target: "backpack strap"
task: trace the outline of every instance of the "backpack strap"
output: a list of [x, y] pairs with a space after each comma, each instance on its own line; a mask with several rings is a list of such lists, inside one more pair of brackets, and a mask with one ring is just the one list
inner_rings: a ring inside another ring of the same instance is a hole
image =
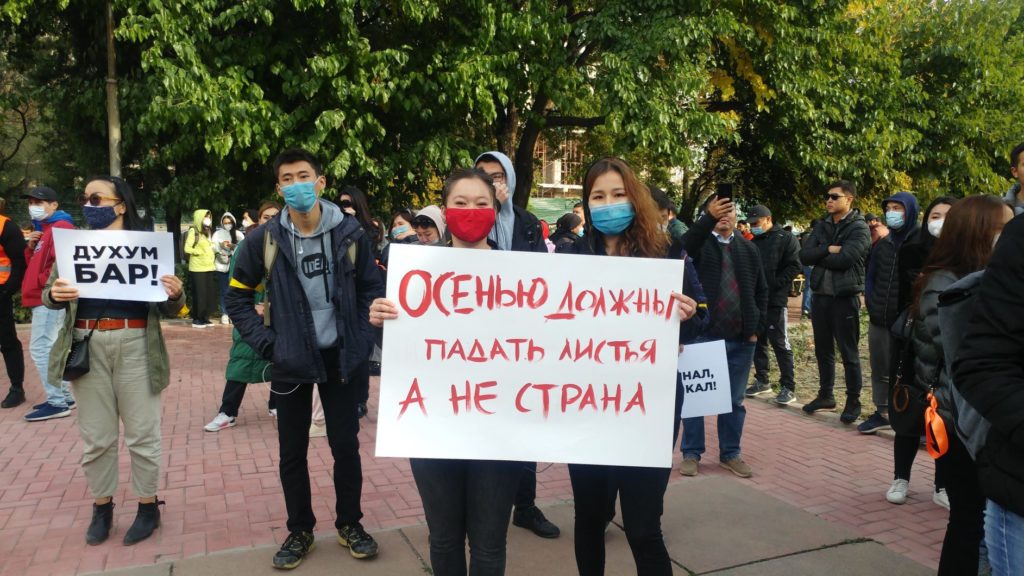
[[270, 327], [271, 323], [270, 306], [271, 306], [270, 295], [270, 280], [273, 266], [276, 260], [279, 250], [279, 246], [268, 229], [264, 231], [263, 253], [264, 275], [263, 279], [264, 295], [264, 315], [263, 313], [264, 326]]

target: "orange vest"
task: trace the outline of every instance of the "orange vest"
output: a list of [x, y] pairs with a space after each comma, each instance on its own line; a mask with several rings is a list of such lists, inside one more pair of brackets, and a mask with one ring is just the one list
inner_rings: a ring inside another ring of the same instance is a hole
[[[2, 245], [0, 245], [0, 285], [7, 283], [12, 271], [12, 263], [9, 257], [6, 253]], [[0, 215], [0, 234], [2, 234], [4, 227], [9, 220], [9, 218], [3, 215]]]

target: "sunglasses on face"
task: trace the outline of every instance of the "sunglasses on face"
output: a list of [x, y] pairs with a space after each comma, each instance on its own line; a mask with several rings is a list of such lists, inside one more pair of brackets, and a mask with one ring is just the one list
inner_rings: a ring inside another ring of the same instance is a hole
[[87, 195], [83, 195], [80, 199], [81, 204], [87, 204], [94, 207], [100, 206], [103, 200], [113, 200], [119, 203], [122, 201], [115, 197], [106, 196], [96, 193]]
[[353, 208], [354, 207], [353, 203], [349, 200], [341, 200], [339, 203], [339, 207], [343, 209]]
[[825, 194], [826, 200], [838, 201], [840, 199], [845, 197], [844, 195], [832, 193]]

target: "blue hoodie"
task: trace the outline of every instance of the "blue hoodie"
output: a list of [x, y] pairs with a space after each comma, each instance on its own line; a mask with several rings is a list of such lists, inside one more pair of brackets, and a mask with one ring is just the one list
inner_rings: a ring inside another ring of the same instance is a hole
[[43, 224], [52, 224], [60, 221], [64, 221], [74, 225], [74, 222], [71, 216], [66, 212], [62, 210], [57, 210], [49, 217], [41, 221], [32, 220], [32, 226], [35, 231], [43, 231]]
[[513, 200], [517, 181], [512, 162], [506, 155], [498, 151], [488, 151], [478, 156], [474, 162], [474, 166], [486, 157], [491, 156], [500, 163], [505, 171], [508, 190], [508, 198], [502, 205], [497, 215], [496, 223], [487, 237], [498, 244], [500, 250], [511, 250], [515, 221], [515, 215], [513, 205]]
[[882, 202], [883, 212], [887, 203], [894, 202], [902, 204], [905, 209], [904, 225], [898, 229], [890, 228], [890, 234], [876, 243], [870, 252], [865, 280], [865, 300], [872, 324], [889, 329], [900, 312], [898, 261], [899, 249], [905, 241], [915, 238], [919, 230], [918, 219], [920, 208], [916, 198], [910, 192], [898, 192]]

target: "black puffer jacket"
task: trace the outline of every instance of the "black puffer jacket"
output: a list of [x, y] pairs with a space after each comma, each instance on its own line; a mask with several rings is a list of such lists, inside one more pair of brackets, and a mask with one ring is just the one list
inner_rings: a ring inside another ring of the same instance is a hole
[[788, 303], [789, 293], [793, 279], [801, 272], [801, 264], [799, 258], [799, 245], [796, 239], [792, 234], [777, 226], [773, 226], [768, 232], [754, 237], [753, 242], [760, 253], [769, 294], [768, 299], [768, 307], [786, 307]]
[[964, 397], [992, 426], [977, 461], [981, 488], [986, 497], [1018, 515], [1024, 515], [1024, 299], [1021, 295], [1021, 288], [1024, 284], [1024, 215], [1019, 215], [1006, 226], [982, 280], [971, 320], [954, 364], [954, 381]]
[[[823, 288], [828, 282], [827, 276], [831, 276], [832, 296], [852, 296], [864, 292], [865, 262], [871, 244], [870, 231], [859, 210], [854, 209], [849, 215], [838, 223], [833, 222], [831, 215], [827, 214], [817, 225], [799, 253], [799, 257], [803, 265], [814, 267], [811, 277], [811, 288], [816, 293], [824, 293]], [[843, 249], [837, 254], [831, 254], [828, 249], [830, 245], [839, 245]]]
[[952, 399], [950, 393], [951, 379], [945, 368], [945, 357], [942, 345], [938, 311], [939, 295], [959, 279], [950, 271], [941, 270], [931, 274], [923, 290], [915, 320], [913, 331], [911, 335], [914, 347], [914, 387], [924, 394], [933, 389], [942, 411], [952, 421]]

